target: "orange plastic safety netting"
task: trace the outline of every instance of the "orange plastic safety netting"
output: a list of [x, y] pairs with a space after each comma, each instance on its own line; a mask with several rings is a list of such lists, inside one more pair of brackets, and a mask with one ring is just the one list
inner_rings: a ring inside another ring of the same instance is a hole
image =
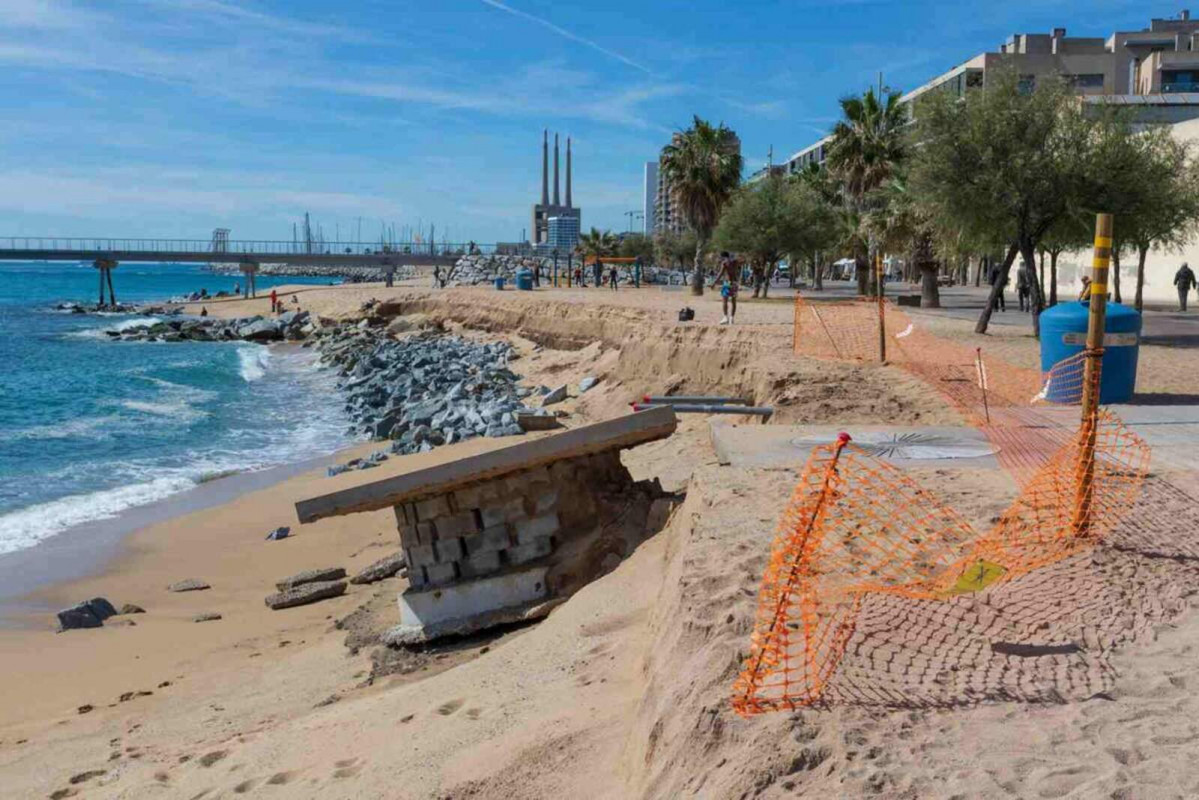
[[[745, 715], [809, 705], [821, 698], [855, 632], [862, 607], [884, 608], [870, 598], [885, 594], [922, 602], [950, 602], [957, 596], [989, 590], [1090, 548], [1116, 527], [1136, 501], [1148, 470], [1149, 448], [1112, 415], [1098, 414], [1046, 463], [990, 531], [980, 537], [963, 518], [906, 475], [845, 441], [813, 450], [781, 521], [762, 582], [750, 653], [734, 686], [734, 708]], [[923, 615], [961, 628], [978, 613], [942, 613], [934, 606]], [[885, 699], [884, 695], [858, 683], [855, 697]], [[887, 646], [891, 658], [904, 656], [903, 648]]]

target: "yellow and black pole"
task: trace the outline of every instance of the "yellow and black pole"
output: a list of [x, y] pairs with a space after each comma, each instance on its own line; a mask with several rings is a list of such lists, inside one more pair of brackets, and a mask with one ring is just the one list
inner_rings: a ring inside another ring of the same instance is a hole
[[1094, 242], [1093, 273], [1090, 289], [1088, 329], [1086, 342], [1077, 479], [1075, 510], [1073, 528], [1076, 535], [1085, 535], [1089, 527], [1092, 501], [1100, 390], [1106, 312], [1107, 290], [1113, 231], [1113, 216], [1109, 214], [1098, 214]]
[[878, 306], [879, 352], [880, 363], [885, 363], [887, 359], [886, 352], [884, 281], [883, 257], [880, 251], [876, 256], [876, 293]]

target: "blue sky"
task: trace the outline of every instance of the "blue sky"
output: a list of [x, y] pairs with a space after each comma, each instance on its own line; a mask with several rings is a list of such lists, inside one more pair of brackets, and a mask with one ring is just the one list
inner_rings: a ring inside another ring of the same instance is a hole
[[693, 113], [729, 124], [741, 137], [748, 171], [763, 165], [770, 145], [779, 159], [823, 135], [836, 119], [838, 96], [870, 86], [881, 69], [888, 85], [909, 89], [980, 51], [995, 49], [1009, 34], [1066, 26], [1072, 35], [1108, 36], [1113, 30], [1146, 28], [1150, 16], [1172, 16], [1176, 5], [1122, 2], [1007, 4], [990, 2], [721, 2], [714, 0], [567, 2], [560, 0], [341, 0], [108, 0], [94, 3], [51, 0], [0, 0], [0, 235], [207, 237], [213, 227], [229, 227], [236, 238], [289, 239], [292, 223], [309, 210], [331, 238], [353, 239], [361, 222], [364, 240], [377, 238], [382, 219], [399, 226], [434, 223], [453, 240], [517, 240], [539, 191], [541, 128], [574, 137], [575, 203], [583, 207], [583, 223], [622, 231], [629, 224], [623, 212], [640, 207], [642, 166]]

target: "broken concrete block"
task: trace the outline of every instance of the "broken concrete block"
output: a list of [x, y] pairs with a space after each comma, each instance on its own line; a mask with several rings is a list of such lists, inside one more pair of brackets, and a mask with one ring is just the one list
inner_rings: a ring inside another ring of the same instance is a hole
[[317, 582], [326, 582], [340, 580], [347, 575], [345, 569], [340, 567], [331, 567], [306, 570], [276, 582], [277, 589], [282, 592], [300, 585]]
[[562, 385], [551, 391], [542, 398], [541, 406], [544, 407], [560, 402], [566, 399], [568, 395], [568, 389], [566, 385]]
[[403, 553], [396, 552], [373, 563], [362, 570], [350, 579], [351, 584], [370, 584], [396, 575], [406, 564]]
[[83, 602], [58, 612], [57, 616], [60, 632], [70, 630], [101, 627], [104, 623], [93, 611], [87, 602]]
[[207, 582], [197, 579], [187, 579], [168, 585], [167, 590], [173, 592], [181, 592], [206, 590], [211, 588]]
[[345, 581], [322, 581], [302, 584], [265, 598], [265, 604], [272, 609], [279, 610], [308, 604], [341, 595], [346, 591], [347, 585]]

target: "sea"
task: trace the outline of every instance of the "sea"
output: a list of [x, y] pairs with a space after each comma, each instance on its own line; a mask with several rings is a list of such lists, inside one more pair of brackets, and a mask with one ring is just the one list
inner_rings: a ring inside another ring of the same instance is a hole
[[[116, 517], [129, 509], [159, 501], [213, 479], [240, 471], [257, 470], [318, 458], [353, 443], [333, 372], [318, 365], [315, 352], [292, 345], [267, 346], [240, 342], [115, 342], [103, 331], [146, 322], [147, 317], [123, 314], [82, 315], [54, 310], [59, 302], [96, 302], [99, 276], [89, 263], [0, 263], [0, 555], [29, 548], [74, 527]], [[199, 265], [122, 264], [113, 273], [117, 299], [123, 303], [160, 301], [198, 291], [231, 291], [242, 276], [214, 274]], [[329, 279], [258, 276], [259, 293], [281, 283], [329, 283]]]

